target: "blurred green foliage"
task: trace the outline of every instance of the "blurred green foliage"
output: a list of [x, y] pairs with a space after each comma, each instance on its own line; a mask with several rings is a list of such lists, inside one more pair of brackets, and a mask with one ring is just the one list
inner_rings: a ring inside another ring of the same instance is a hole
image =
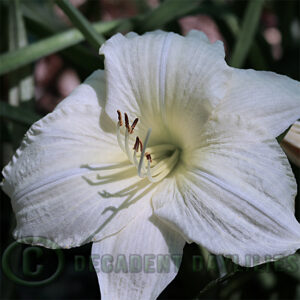
[[[300, 80], [300, 57], [299, 53], [300, 35], [300, 1], [258, 0], [245, 1], [223, 0], [161, 0], [157, 7], [153, 7], [145, 0], [110, 0], [86, 1], [77, 9], [64, 0], [0, 0], [0, 84], [1, 88], [0, 115], [0, 142], [1, 168], [7, 161], [20, 142], [23, 135], [30, 125], [43, 115], [37, 108], [37, 104], [33, 91], [34, 64], [45, 56], [56, 53], [63, 58], [64, 63], [73, 68], [82, 80], [97, 68], [103, 68], [103, 58], [98, 56], [98, 46], [115, 33], [133, 31], [140, 33], [157, 29], [183, 33], [179, 21], [181, 17], [204, 15], [212, 19], [226, 43], [226, 59], [231, 66], [272, 71], [287, 75], [295, 79]], [[158, 299], [300, 299], [300, 258], [297, 254], [278, 269], [273, 262], [254, 269], [237, 268], [229, 260], [225, 259], [227, 275], [220, 279], [220, 272], [215, 257], [209, 270], [195, 269], [194, 257], [205, 257], [204, 252], [193, 244], [185, 247], [183, 261], [178, 276], [162, 294]], [[63, 271], [53, 282], [37, 287], [19, 285], [8, 279], [1, 270], [1, 299], [99, 299], [98, 285], [95, 272], [87, 266], [90, 253], [90, 244], [73, 250], [64, 250], [65, 264]], [[15, 222], [9, 200], [5, 195], [1, 194], [1, 255], [12, 241], [11, 233]], [[120, 13], [121, 17], [108, 21], [102, 21], [101, 16], [105, 15], [105, 4], [114, 5], [116, 10], [125, 3], [133, 7], [135, 12], [127, 15]], [[56, 265], [55, 257], [50, 250], [43, 250], [45, 258], [39, 264]], [[74, 270], [75, 258], [79, 256], [83, 257], [86, 263], [84, 267]], [[20, 270], [20, 260], [15, 252], [12, 266], [15, 271]], [[276, 43], [268, 38], [267, 31], [271, 27], [275, 33]], [[296, 203], [296, 215], [299, 221], [300, 216], [299, 191]], [[57, 4], [64, 11], [66, 18], [62, 18], [57, 12]], [[299, 187], [299, 169], [293, 166]], [[20, 254], [27, 246], [21, 244], [18, 250]]]

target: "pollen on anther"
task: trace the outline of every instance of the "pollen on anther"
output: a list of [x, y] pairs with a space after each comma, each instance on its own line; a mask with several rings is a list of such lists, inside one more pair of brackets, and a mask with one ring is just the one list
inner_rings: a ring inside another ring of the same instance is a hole
[[152, 162], [151, 154], [147, 152], [146, 151], [145, 155], [148, 161], [150, 161], [151, 164]]
[[124, 113], [125, 121], [125, 126], [127, 129], [130, 134], [131, 129], [129, 123], [129, 119], [127, 113]]
[[132, 134], [136, 125], [137, 125], [139, 119], [137, 117], [133, 122], [131, 126], [130, 134]]
[[133, 149], [134, 150], [137, 152], [138, 152], [140, 142], [139, 137], [136, 137], [136, 139]]
[[140, 148], [141, 153], [143, 150], [143, 145], [141, 140], [139, 140]]
[[120, 127], [123, 125], [122, 116], [122, 115], [120, 111], [121, 110], [117, 110], [118, 118], [119, 125]]

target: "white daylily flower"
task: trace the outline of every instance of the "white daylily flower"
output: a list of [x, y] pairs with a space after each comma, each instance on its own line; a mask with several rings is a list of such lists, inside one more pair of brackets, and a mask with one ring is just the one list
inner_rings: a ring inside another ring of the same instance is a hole
[[[294, 215], [294, 200], [296, 193], [296, 184], [288, 160], [274, 138], [300, 117], [300, 84], [290, 78], [272, 73], [230, 68], [225, 62], [223, 44], [219, 42], [211, 44], [202, 32], [193, 31], [185, 37], [170, 33], [158, 31], [139, 36], [133, 33], [124, 36], [117, 33], [100, 48], [105, 57], [105, 71], [96, 71], [51, 113], [33, 125], [10, 163], [4, 170], [3, 189], [11, 198], [18, 224], [13, 234], [17, 240], [26, 237], [44, 237], [62, 247], [74, 247], [92, 241], [95, 267], [101, 267], [103, 256], [109, 254], [107, 267], [110, 272], [98, 271], [102, 299], [155, 299], [176, 275], [176, 255], [181, 254], [185, 242], [196, 242], [215, 254], [234, 255], [240, 265], [252, 265], [275, 259], [279, 256], [293, 254], [300, 246], [300, 226]], [[164, 273], [154, 268], [154, 272], [125, 272], [130, 255], [150, 256], [150, 267], [162, 253], [171, 255], [170, 272]]]

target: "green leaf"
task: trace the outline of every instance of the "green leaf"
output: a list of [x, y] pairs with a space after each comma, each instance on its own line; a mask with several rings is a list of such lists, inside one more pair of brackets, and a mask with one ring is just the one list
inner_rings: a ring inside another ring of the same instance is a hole
[[[67, 48], [76, 44], [84, 40], [84, 36], [76, 29], [71, 29], [61, 33], [59, 33], [32, 44], [20, 49], [10, 52], [4, 54], [0, 56], [0, 75], [1, 75], [14, 70], [27, 64], [35, 61], [39, 59], [44, 56], [54, 53]], [[95, 29], [99, 32], [105, 32], [111, 29], [120, 24], [121, 20], [117, 20], [113, 21], [105, 22], [100, 22], [94, 25]]]
[[27, 39], [25, 27], [20, 7], [20, 1], [18, 0], [13, 0], [9, 2], [9, 21], [8, 19], [9, 24], [8, 29], [9, 27], [9, 50], [15, 50], [15, 49], [23, 47], [27, 45]]
[[97, 49], [99, 48], [101, 44], [105, 41], [104, 37], [95, 31], [95, 30], [86, 18], [82, 15], [80, 11], [75, 8], [68, 0], [57, 0], [56, 2], [57, 4], [64, 12], [69, 18], [72, 22], [81, 32], [85, 37], [88, 42], [94, 47]]
[[[29, 1], [22, 1], [22, 11], [26, 21], [26, 25], [31, 34], [38, 40], [49, 37], [59, 32], [62, 32], [69, 29], [65, 24], [61, 24], [57, 18], [58, 22], [48, 22], [49, 18], [53, 15], [53, 6], [47, 5], [46, 7], [45, 3], [49, 3], [53, 4], [53, 2], [44, 1], [38, 2], [35, 0]], [[101, 56], [99, 61], [99, 55], [93, 49], [89, 49], [83, 45], [76, 45], [61, 51], [60, 54], [79, 71], [82, 75], [84, 77], [88, 76], [92, 70], [95, 70], [95, 68], [103, 68], [103, 62]], [[96, 26], [95, 28], [96, 32], [97, 30]]]
[[[28, 1], [22, 1], [21, 6], [24, 17], [33, 20], [36, 24], [40, 24], [37, 26], [42, 28], [47, 30], [52, 33], [68, 29], [67, 25], [55, 14], [54, 7], [54, 1], [49, 1], [32, 0]], [[52, 21], [55, 20], [55, 22]]]
[[283, 272], [289, 275], [294, 278], [300, 282], [300, 254], [297, 254], [296, 252], [296, 254], [289, 256], [275, 262], [274, 261], [274, 265], [275, 271]]
[[[7, 77], [8, 89], [8, 103], [13, 106], [19, 106], [25, 101], [27, 105], [32, 103], [29, 101], [33, 98], [34, 90], [32, 72], [31, 66], [28, 65], [12, 73]], [[10, 0], [8, 7], [8, 12], [9, 16], [8, 21], [8, 41], [9, 51], [13, 51], [26, 46], [28, 44], [26, 30], [20, 6], [20, 0]], [[19, 124], [10, 123], [6, 124], [11, 133], [11, 143], [10, 147], [14, 148], [18, 147], [19, 143], [23, 136], [25, 132], [26, 128]]]
[[241, 274], [243, 272], [242, 270], [238, 270], [227, 274], [227, 275], [220, 277], [214, 280], [209, 282], [198, 294], [196, 298], [193, 299], [196, 300], [202, 299], [203, 295], [208, 291], [212, 289], [214, 289], [219, 286], [226, 281], [234, 278]]
[[236, 42], [230, 62], [230, 65], [234, 67], [241, 67], [243, 64], [246, 58], [250, 48], [253, 42], [256, 30], [258, 26], [262, 8], [264, 4], [264, 0], [251, 0], [248, 5], [246, 11], [243, 23]]
[[[32, 34], [39, 39], [48, 37], [57, 33], [68, 29], [65, 24], [61, 24], [57, 18], [56, 18], [58, 22], [49, 22], [49, 18], [53, 18], [53, 7], [44, 3], [50, 3], [46, 1], [39, 2], [41, 0], [33, 0], [29, 1], [22, 1], [22, 9], [26, 22], [27, 27]], [[83, 45], [75, 45], [61, 52], [61, 55], [71, 63], [81, 73], [82, 77], [86, 77], [96, 68], [103, 68], [103, 58], [98, 55], [93, 49], [89, 49]], [[132, 22], [130, 18], [124, 18], [112, 21], [112, 26], [104, 31], [99, 27], [103, 27], [103, 22], [98, 22], [93, 25], [97, 32], [110, 36], [118, 32], [128, 32], [133, 30], [132, 26]]]
[[[260, 46], [258, 42], [259, 41], [253, 40], [250, 46], [249, 53], [249, 59], [252, 66], [257, 70], [264, 70], [268, 69], [268, 65], [263, 54]], [[239, 36], [241, 31], [239, 24], [238, 19], [235, 15], [230, 12], [224, 14], [220, 16], [216, 19], [217, 23], [219, 22], [218, 18], [225, 22], [222, 25], [218, 24], [221, 31], [226, 36], [224, 33], [225, 28], [223, 27], [228, 27], [229, 30], [231, 34], [230, 38], [231, 37], [232, 37], [236, 40]]]
[[227, 270], [223, 256], [219, 255], [217, 255], [216, 258], [217, 265], [219, 270], [220, 277], [222, 277], [226, 275], [227, 274]]
[[143, 17], [138, 21], [138, 28], [140, 32], [143, 32], [151, 30], [160, 28], [167, 23], [179, 17], [191, 12], [197, 8], [202, 1], [196, 0], [166, 0], [150, 13]]
[[[8, 79], [9, 87], [9, 103], [13, 105], [17, 105], [21, 102], [32, 100], [34, 92], [32, 72], [30, 65], [22, 69], [17, 71], [10, 75]], [[26, 30], [20, 6], [20, 0], [12, 0], [9, 4], [8, 34], [9, 44], [9, 51], [13, 51], [26, 46], [28, 44]]]
[[23, 108], [12, 106], [5, 102], [0, 102], [0, 117], [2, 117], [17, 123], [29, 126], [41, 118], [38, 114], [36, 114], [29, 110], [27, 110]]
[[149, 5], [146, 0], [136, 0], [134, 1], [137, 8], [140, 14], [141, 13], [146, 13], [151, 9]]
[[71, 30], [67, 31], [42, 40], [30, 45], [14, 51], [4, 54], [0, 56], [0, 75], [18, 68], [34, 61], [42, 57], [61, 50], [73, 45], [83, 40], [83, 36], [77, 31]]

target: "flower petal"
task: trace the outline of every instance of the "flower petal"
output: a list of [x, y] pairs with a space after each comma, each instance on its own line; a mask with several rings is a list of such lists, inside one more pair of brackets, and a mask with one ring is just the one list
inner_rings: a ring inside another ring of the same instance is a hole
[[[226, 65], [223, 44], [219, 42], [211, 44], [204, 34], [194, 30], [186, 37], [161, 31], [155, 31], [140, 36], [133, 34], [125, 36], [118, 34], [109, 39], [100, 49], [100, 53], [105, 54], [105, 66], [107, 74], [107, 100], [106, 111], [112, 118], [116, 118], [117, 109], [128, 113], [131, 118], [140, 117], [139, 129], [145, 134], [148, 128], [152, 128], [151, 142], [155, 143], [167, 139], [180, 144], [185, 145], [195, 139], [195, 132], [191, 132], [190, 128], [199, 128], [207, 119], [211, 111], [225, 95], [231, 68]], [[180, 122], [183, 118], [185, 122]]]
[[[108, 235], [115, 233], [128, 224], [151, 197], [152, 189], [147, 180], [141, 180], [136, 174], [136, 170], [130, 164], [118, 145], [115, 133], [115, 124], [102, 112], [101, 108], [104, 104], [104, 71], [97, 71], [83, 84], [78, 87], [55, 111], [36, 123], [31, 127], [17, 152], [3, 172], [4, 178], [2, 185], [3, 190], [11, 197], [13, 209], [16, 215], [17, 223], [14, 235], [18, 240], [28, 237], [37, 237], [36, 244], [43, 244], [50, 247], [65, 247], [78, 246], [93, 239], [98, 240]], [[48, 239], [58, 245], [46, 245]]]
[[182, 252], [185, 242], [183, 238], [160, 221], [153, 215], [149, 204], [149, 208], [145, 209], [140, 216], [135, 219], [124, 229], [115, 235], [93, 244], [92, 253], [94, 266], [97, 272], [101, 293], [101, 299], [106, 300], [114, 299], [123, 300], [141, 299], [145, 300], [150, 299], [156, 299], [165, 287], [173, 280], [177, 273], [181, 260]]
[[294, 253], [300, 246], [300, 226], [294, 215], [294, 200], [296, 193], [296, 185], [290, 166], [283, 152], [275, 140], [266, 138], [266, 133], [248, 122], [234, 116], [213, 116], [203, 130], [203, 146], [195, 152], [184, 154], [184, 165], [178, 170], [176, 176], [168, 179], [168, 189], [164, 186], [157, 191], [152, 199], [155, 213], [175, 229], [183, 234], [187, 240], [199, 243], [215, 254], [231, 255], [239, 264], [249, 266], [275, 259], [280, 255], [284, 256]]
[[223, 112], [240, 114], [243, 117], [258, 122], [259, 126], [267, 128], [270, 133], [275, 137], [279, 136], [283, 132], [300, 117], [300, 83], [288, 77], [271, 72], [233, 69], [231, 83], [231, 87], [224, 101], [218, 106], [218, 111]]

